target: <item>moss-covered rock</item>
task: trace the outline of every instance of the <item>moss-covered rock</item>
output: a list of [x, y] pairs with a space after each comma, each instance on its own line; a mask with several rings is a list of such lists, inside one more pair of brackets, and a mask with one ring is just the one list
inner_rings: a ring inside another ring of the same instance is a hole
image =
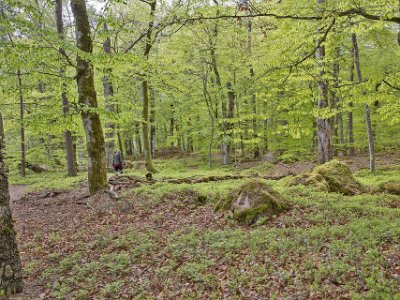
[[299, 185], [303, 185], [311, 188], [316, 191], [323, 192], [329, 192], [329, 186], [325, 179], [322, 175], [314, 173], [305, 173], [307, 174], [303, 174], [295, 176], [291, 178], [286, 182], [285, 186], [288, 187]]
[[363, 192], [364, 190], [361, 184], [357, 181], [355, 179], [349, 167], [343, 163], [337, 160], [334, 160], [318, 166], [313, 169], [312, 173], [321, 175], [325, 179], [329, 186], [329, 192], [335, 192], [340, 193], [346, 195], [353, 195], [358, 194]]
[[262, 218], [268, 219], [280, 213], [288, 208], [288, 204], [284, 198], [264, 181], [260, 180], [249, 180], [238, 188], [232, 191], [218, 203], [216, 208], [219, 210], [231, 210], [233, 213], [233, 218], [243, 225], [250, 225], [254, 224]]
[[322, 165], [315, 167], [312, 172], [296, 176], [286, 182], [286, 186], [304, 185], [311, 187], [316, 191], [333, 192], [340, 193], [346, 195], [352, 195], [359, 194], [365, 191], [365, 189], [359, 182], [355, 180], [351, 171], [345, 164], [337, 160], [333, 160]]
[[400, 182], [394, 181], [388, 181], [390, 182], [386, 182], [379, 185], [378, 192], [381, 192], [396, 195], [400, 195]]

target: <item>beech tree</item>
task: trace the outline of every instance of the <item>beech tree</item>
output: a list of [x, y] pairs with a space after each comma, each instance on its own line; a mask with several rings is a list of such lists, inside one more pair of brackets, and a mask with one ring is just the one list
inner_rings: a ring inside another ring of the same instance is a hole
[[[74, 143], [72, 133], [69, 129], [66, 129], [64, 134], [67, 165], [68, 175], [71, 176], [77, 176], [76, 157], [74, 150]], [[55, 12], [57, 32], [62, 42], [64, 39], [63, 11], [63, 4], [62, 0], [56, 0], [55, 4], [56, 4]], [[63, 81], [61, 82], [62, 90], [61, 97], [64, 117], [67, 118], [68, 114], [70, 110], [70, 105], [67, 96], [67, 84]], [[65, 74], [65, 67], [61, 56], [61, 64], [60, 73], [61, 79]], [[60, 54], [65, 53], [65, 51], [61, 46], [59, 49]]]
[[7, 173], [4, 158], [5, 143], [4, 134], [3, 119], [0, 111], [0, 298], [3, 296], [22, 291], [22, 275], [21, 264], [19, 255], [14, 227], [14, 220], [13, 222], [10, 206], [10, 200]]
[[[80, 108], [86, 140], [88, 156], [88, 175], [89, 189], [91, 193], [96, 193], [107, 186], [107, 178], [105, 162], [105, 151], [103, 131], [99, 115], [96, 110], [98, 106], [94, 82], [94, 73], [93, 66], [87, 58], [78, 53], [77, 58], [76, 75], [78, 90]], [[71, 0], [71, 6], [75, 19], [77, 46], [83, 53], [89, 54], [93, 52], [93, 47], [90, 33], [90, 29], [85, 0]]]
[[[24, 127], [26, 162], [48, 163], [55, 167], [56, 157], [72, 175], [74, 162], [70, 158], [78, 147], [80, 168], [88, 167], [91, 191], [101, 190], [106, 184], [104, 153], [106, 148], [108, 165], [117, 142], [126, 159], [146, 159], [146, 169], [154, 173], [153, 159], [157, 149], [171, 147], [207, 155], [211, 166], [216, 157], [224, 164], [265, 155], [285, 156], [295, 160], [313, 153], [321, 164], [331, 159], [334, 154], [368, 154], [372, 144], [365, 129], [366, 103], [370, 113], [370, 124], [375, 151], [397, 146], [399, 123], [397, 101], [400, 77], [396, 58], [399, 17], [397, 0], [381, 1], [374, 6], [363, 0], [355, 7], [353, 1], [293, 1], [259, 2], [241, 1], [239, 5], [226, 1], [167, 2], [131, 0], [127, 4], [112, 1], [100, 9], [82, 1], [72, 1], [74, 19], [66, 9], [62, 20], [61, 0], [55, 3], [21, 0], [28, 9], [22, 9], [10, 0], [5, 0], [9, 9], [2, 11], [0, 70], [0, 99], [6, 120], [6, 131], [15, 136], [20, 135], [19, 128]], [[350, 36], [353, 29], [357, 35], [360, 60], [362, 64], [362, 80], [358, 78]], [[22, 159], [22, 148], [16, 139], [9, 142], [12, 163]], [[87, 158], [83, 147], [84, 135], [87, 142]], [[24, 108], [22, 123], [18, 112], [20, 107]], [[40, 93], [37, 88], [39, 81], [45, 88]], [[96, 95], [95, 86], [105, 91]], [[70, 25], [76, 24], [77, 36]], [[77, 53], [77, 64], [71, 57]], [[54, 8], [58, 16], [54, 23]], [[77, 139], [71, 142], [67, 134]], [[22, 106], [19, 95], [21, 91], [23, 96]], [[85, 3], [85, 14], [80, 10]], [[78, 50], [73, 44], [77, 38]], [[18, 67], [22, 84], [18, 80]]]

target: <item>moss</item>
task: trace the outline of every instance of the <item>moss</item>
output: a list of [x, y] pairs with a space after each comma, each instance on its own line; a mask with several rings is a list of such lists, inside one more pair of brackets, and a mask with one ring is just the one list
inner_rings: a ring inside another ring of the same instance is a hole
[[295, 176], [291, 178], [286, 182], [285, 186], [288, 187], [300, 185], [305, 185], [303, 186], [311, 187], [313, 190], [321, 192], [329, 192], [329, 186], [325, 179], [322, 175], [313, 173], [309, 173], [307, 174], [303, 174]]
[[229, 210], [230, 208], [231, 202], [231, 198], [227, 196], [223, 197], [220, 197], [220, 198], [217, 203], [215, 207], [215, 210], [218, 211]]
[[238, 188], [232, 191], [225, 197], [221, 199], [217, 205], [217, 209], [230, 210], [233, 212], [233, 218], [243, 225], [251, 225], [256, 223], [261, 217], [267, 220], [283, 211], [287, 209], [288, 205], [285, 199], [276, 191], [265, 182], [260, 180], [249, 180]]
[[197, 196], [197, 200], [196, 202], [199, 206], [204, 205], [206, 204], [208, 199], [208, 195], [206, 194], [200, 194]]
[[386, 182], [379, 185], [378, 191], [381, 192], [387, 193], [389, 194], [400, 195], [400, 182], [396, 181], [388, 181], [390, 182]]
[[364, 191], [364, 190], [360, 183], [354, 179], [353, 175], [350, 169], [346, 165], [342, 163], [337, 160], [333, 160], [329, 162], [319, 166], [315, 167], [312, 173], [321, 175], [325, 179], [329, 186], [329, 192], [335, 192], [340, 193], [346, 195], [351, 195], [358, 194]]
[[315, 167], [312, 172], [296, 176], [290, 179], [286, 183], [286, 187], [289, 187], [297, 185], [302, 185], [312, 187], [313, 190], [323, 192], [334, 192], [346, 195], [353, 195], [362, 193], [366, 190], [359, 182], [355, 180], [351, 171], [346, 165], [336, 160], [331, 160], [333, 161]]

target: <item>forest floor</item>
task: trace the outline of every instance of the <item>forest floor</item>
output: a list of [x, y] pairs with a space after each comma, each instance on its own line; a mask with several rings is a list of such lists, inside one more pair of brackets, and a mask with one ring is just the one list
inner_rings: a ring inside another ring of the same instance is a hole
[[[244, 179], [186, 184], [159, 183], [118, 190], [120, 198], [113, 201], [106, 192], [88, 198], [83, 174], [75, 181], [61, 182], [59, 174], [40, 175], [41, 180], [30, 174], [31, 182], [11, 179], [12, 183], [26, 183], [30, 186], [11, 185], [10, 191], [24, 273], [25, 290], [11, 299], [400, 299], [400, 197], [386, 194], [349, 196], [316, 192], [304, 187], [284, 188], [285, 179], [267, 181], [291, 202], [292, 208], [261, 226], [249, 227], [239, 225], [230, 218], [229, 213], [216, 212], [214, 206], [219, 198], [245, 181]], [[220, 166], [210, 170], [204, 167], [205, 162], [183, 159], [156, 160], [156, 166], [160, 171], [156, 178], [176, 178], [232, 174], [268, 176], [307, 171], [313, 167], [313, 162], [286, 164], [247, 163], [228, 167]], [[356, 177], [363, 184], [375, 186], [383, 182], [400, 179], [399, 157], [385, 155], [378, 159], [379, 170], [373, 175], [363, 168], [369, 163], [364, 157], [351, 165]], [[207, 194], [207, 203], [197, 204], [194, 198], [198, 192]], [[144, 176], [139, 162], [128, 174], [138, 176]]]

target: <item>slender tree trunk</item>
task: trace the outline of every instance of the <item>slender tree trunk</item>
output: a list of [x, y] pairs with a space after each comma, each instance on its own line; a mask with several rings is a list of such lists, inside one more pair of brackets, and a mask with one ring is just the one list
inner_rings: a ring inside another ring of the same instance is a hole
[[22, 274], [20, 258], [17, 243], [15, 230], [10, 207], [10, 199], [9, 194], [8, 181], [4, 159], [5, 141], [4, 137], [3, 122], [1, 112], [0, 113], [0, 299], [2, 294], [3, 295], [7, 296], [13, 293], [17, 293], [22, 291]]
[[149, 134], [149, 102], [148, 85], [148, 81], [143, 79], [142, 83], [142, 87], [143, 107], [143, 116], [142, 114], [143, 122], [142, 126], [143, 128], [143, 142], [144, 146], [145, 164], [147, 171], [151, 173], [155, 173], [156, 169], [153, 167], [151, 155], [150, 139]]
[[155, 158], [156, 144], [156, 136], [155, 117], [155, 93], [153, 89], [153, 88], [150, 87], [150, 125], [151, 123], [150, 132], [150, 141], [151, 151], [151, 155], [153, 159]]
[[[251, 57], [252, 49], [252, 25], [250, 16], [250, 12], [248, 0], [243, 0], [243, 8], [245, 9], [246, 15], [247, 37], [248, 37], [247, 41], [248, 51], [249, 57]], [[257, 106], [256, 95], [254, 91], [252, 93], [251, 99], [252, 115], [253, 113], [252, 123], [253, 137], [254, 141], [258, 141], [258, 134], [257, 117], [256, 119], [257, 113]], [[253, 66], [250, 61], [250, 76], [252, 81], [250, 84], [254, 87], [255, 74]], [[254, 158], [258, 158], [260, 155], [259, 143], [257, 142], [253, 152]]]
[[141, 157], [142, 153], [142, 147], [140, 131], [140, 124], [139, 122], [135, 122], [135, 147], [134, 145], [135, 150], [135, 154], [137, 158]]
[[[373, 135], [371, 122], [370, 111], [369, 105], [365, 103], [364, 105], [365, 111], [365, 116], [367, 132], [370, 162], [370, 172], [375, 171], [375, 160], [374, 141], [374, 137]], [[355, 33], [352, 34], [352, 39], [354, 59], [354, 63], [356, 70], [358, 82], [360, 85], [362, 82], [362, 76], [360, 63], [359, 50], [358, 46], [357, 37]]]
[[[348, 139], [348, 146], [349, 156], [354, 157], [355, 155], [354, 140], [353, 121], [353, 108], [354, 106], [352, 101], [349, 102], [349, 107], [350, 109], [348, 113], [347, 131]], [[350, 71], [350, 82], [354, 82], [354, 60]], [[352, 97], [352, 95], [349, 96]]]
[[[5, 134], [3, 121], [3, 117], [1, 111], [0, 112], [0, 142], [2, 146], [2, 149], [4, 150], [0, 150], [4, 152], [5, 150]], [[2, 155], [1, 152], [0, 155]]]
[[237, 126], [238, 126], [240, 142], [240, 146], [241, 154], [240, 154], [242, 158], [245, 158], [246, 154], [245, 150], [244, 141], [243, 131], [242, 130], [244, 126], [240, 120], [240, 116], [239, 97], [236, 97], [236, 115], [239, 120]]
[[[219, 93], [218, 93], [216, 102], [215, 111], [216, 120], [219, 116], [218, 113], [219, 97], [221, 100], [222, 128], [222, 140], [220, 145], [221, 147], [221, 158], [222, 164], [226, 165], [230, 163], [229, 151], [228, 138], [226, 131], [227, 106], [224, 95], [223, 90], [222, 82], [220, 76], [217, 63], [217, 59], [215, 49], [215, 43], [211, 45], [210, 51], [211, 61], [211, 67], [215, 78], [215, 82], [218, 88]], [[213, 38], [216, 39], [218, 35], [218, 30], [217, 25], [214, 27]], [[210, 37], [210, 43], [212, 43], [212, 39]]]
[[[77, 172], [76, 153], [74, 150], [74, 146], [72, 132], [67, 129], [64, 133], [65, 146], [66, 154], [67, 167], [68, 171], [68, 176], [77, 176]], [[64, 35], [63, 18], [62, 11], [63, 7], [62, 4], [62, 0], [56, 0], [56, 7], [55, 14], [56, 20], [57, 32], [60, 38], [60, 39], [64, 40]], [[62, 100], [63, 110], [64, 119], [66, 119], [69, 112], [69, 102], [67, 96], [66, 89], [67, 91], [67, 85], [63, 80], [62, 85], [62, 92], [61, 96]], [[60, 69], [60, 74], [63, 78], [65, 71], [63, 65]], [[59, 51], [60, 53], [64, 52], [64, 49], [60, 48]]]
[[192, 139], [193, 129], [192, 120], [189, 116], [189, 118], [187, 122], [188, 129], [187, 142], [187, 152], [189, 153], [193, 153], [194, 149], [193, 144], [193, 137]]
[[340, 47], [336, 47], [336, 55], [335, 60], [333, 66], [333, 72], [334, 88], [332, 92], [332, 101], [334, 105], [333, 108], [336, 112], [333, 118], [333, 123], [335, 135], [336, 143], [338, 145], [338, 152], [337, 152], [339, 156], [343, 156], [344, 144], [343, 123], [343, 119], [341, 109], [341, 100], [338, 95], [339, 88], [340, 84], [339, 76], [340, 70], [339, 57], [340, 59]]
[[[111, 113], [111, 114], [115, 112], [115, 107], [112, 103], [114, 94], [114, 90], [113, 85], [110, 78], [112, 74], [112, 68], [105, 68], [104, 71], [103, 82], [103, 86], [104, 94], [106, 105], [105, 107], [107, 112]], [[106, 135], [105, 149], [107, 166], [111, 166], [113, 160], [115, 148], [115, 125], [111, 122], [107, 122], [105, 125]], [[107, 55], [111, 55], [111, 40], [109, 36], [107, 37], [103, 44], [103, 50]], [[108, 34], [108, 29], [106, 21], [104, 24], [104, 31]]]
[[20, 152], [21, 157], [20, 164], [20, 174], [22, 177], [26, 177], [26, 173], [25, 169], [26, 163], [25, 141], [25, 137], [24, 116], [24, 100], [22, 86], [22, 82], [20, 68], [18, 68], [18, 73], [17, 71], [18, 79], [19, 92], [20, 104], [20, 148], [21, 154]]
[[119, 149], [121, 151], [121, 155], [123, 159], [125, 156], [125, 154], [123, 150], [123, 147], [121, 135], [119, 131], [117, 131], [117, 137]]
[[212, 148], [214, 139], [215, 125], [215, 116], [213, 112], [212, 101], [207, 90], [207, 80], [208, 82], [207, 76], [203, 76], [203, 94], [207, 105], [208, 111], [210, 118], [211, 132], [208, 150], [209, 169], [210, 168], [212, 167]]
[[[332, 159], [332, 144], [331, 139], [332, 133], [329, 119], [323, 118], [318, 115], [317, 122], [318, 151], [318, 162], [321, 164], [328, 162]], [[316, 52], [316, 57], [320, 71], [319, 72], [318, 81], [318, 85], [320, 93], [318, 101], [318, 109], [322, 111], [328, 107], [328, 87], [327, 80], [323, 77], [325, 77], [325, 67], [323, 62], [325, 55], [325, 46], [321, 44], [318, 48]], [[321, 5], [325, 3], [325, 0], [318, 0], [318, 4]], [[317, 43], [320, 43], [319, 39]]]
[[[86, 139], [88, 158], [88, 177], [90, 193], [94, 194], [108, 186], [105, 161], [105, 145], [103, 132], [99, 115], [95, 110], [97, 109], [97, 101], [94, 83], [94, 69], [91, 63], [78, 55], [77, 58], [77, 82], [79, 99], [79, 103], [81, 107], [81, 115], [83, 122]], [[77, 34], [77, 47], [82, 51], [88, 53], [92, 53], [92, 41], [90, 35], [90, 29], [85, 0], [71, 0], [71, 7], [74, 15]]]
[[134, 147], [133, 145], [132, 140], [129, 136], [126, 140], [125, 138], [125, 147], [126, 151], [125, 151], [127, 156], [133, 156], [134, 152]]
[[222, 126], [223, 132], [223, 139], [221, 145], [222, 164], [226, 165], [230, 163], [229, 135], [227, 133], [228, 129], [229, 130], [227, 121], [228, 115], [227, 104], [223, 96], [222, 98], [221, 105], [221, 109], [223, 122]]
[[234, 147], [233, 146], [233, 139], [234, 141], [233, 131], [234, 127], [233, 122], [235, 107], [235, 99], [236, 97], [235, 92], [232, 88], [232, 84], [228, 81], [226, 85], [227, 86], [228, 94], [228, 111], [227, 116], [228, 120], [227, 125], [227, 135], [229, 139], [228, 146], [228, 150], [227, 148], [228, 153], [230, 153]]
[[172, 148], [175, 144], [174, 137], [173, 139], [175, 132], [174, 134], [175, 122], [175, 118], [174, 105], [172, 104], [170, 105], [171, 111], [171, 115], [169, 119], [169, 131], [170, 141], [170, 145]]
[[[142, 79], [142, 88], [143, 110], [142, 114], [143, 120], [142, 126], [143, 130], [143, 140], [145, 160], [145, 165], [148, 172], [153, 173], [157, 172], [152, 163], [150, 140], [149, 127], [150, 122], [149, 113], [149, 104], [150, 100], [149, 95], [149, 88], [147, 76], [149, 76], [149, 69], [147, 72], [146, 77]], [[144, 56], [147, 63], [148, 62], [149, 56], [150, 51], [152, 47], [152, 34], [154, 26], [154, 19], [156, 8], [156, 0], [150, 3], [150, 19], [146, 36], [146, 40], [144, 52]]]

